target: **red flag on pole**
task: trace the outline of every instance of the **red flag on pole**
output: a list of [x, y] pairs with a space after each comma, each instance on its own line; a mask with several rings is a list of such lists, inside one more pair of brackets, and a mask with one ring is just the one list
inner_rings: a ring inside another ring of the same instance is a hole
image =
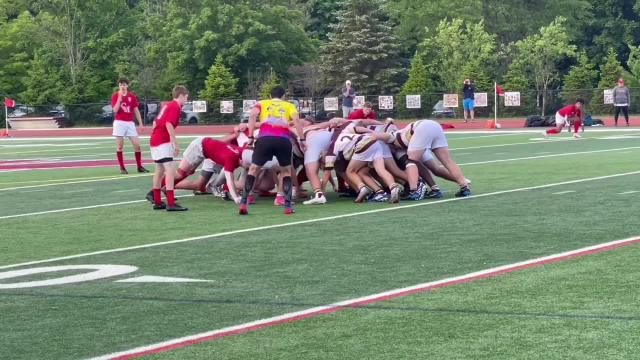
[[4, 103], [7, 108], [11, 108], [15, 107], [15, 101], [12, 99], [6, 98], [5, 96], [4, 101]]
[[496, 92], [498, 96], [504, 96], [504, 92], [501, 86], [500, 85], [496, 85]]

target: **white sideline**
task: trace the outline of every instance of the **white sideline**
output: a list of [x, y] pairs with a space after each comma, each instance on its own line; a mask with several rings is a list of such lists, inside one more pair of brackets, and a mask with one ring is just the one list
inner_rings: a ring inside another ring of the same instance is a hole
[[496, 276], [506, 273], [541, 265], [547, 263], [560, 261], [579, 256], [584, 256], [596, 252], [637, 243], [639, 237], [631, 237], [625, 239], [617, 240], [546, 256], [491, 268], [466, 274], [387, 291], [358, 298], [354, 298], [329, 304], [267, 318], [210, 331], [165, 341], [120, 352], [95, 357], [88, 360], [108, 360], [122, 358], [139, 357], [164, 352], [214, 339], [220, 337], [227, 336], [271, 326], [275, 326], [284, 322], [302, 320], [307, 318], [335, 312], [345, 309], [362, 306], [373, 303], [409, 295], [434, 289]]
[[123, 180], [141, 177], [153, 176], [153, 174], [135, 174], [137, 175], [117, 176], [107, 177], [94, 179], [74, 181], [64, 182], [65, 183], [46, 184], [32, 185], [16, 187], [8, 188], [0, 188], [0, 192], [5, 191], [17, 190], [24, 189], [46, 187], [61, 185], [64, 185], [86, 183], [115, 180]]
[[[452, 198], [430, 202], [422, 202], [405, 205], [392, 206], [383, 208], [312, 219], [291, 222], [229, 231], [181, 239], [141, 245], [98, 251], [41, 260], [27, 262], [9, 265], [0, 266], [0, 270], [5, 269], [72, 259], [105, 254], [156, 247], [160, 246], [183, 243], [212, 238], [216, 238], [225, 236], [271, 229], [300, 225], [363, 215], [379, 213], [403, 209], [441, 204], [457, 201], [473, 201], [473, 199], [518, 192], [586, 182], [640, 174], [640, 171], [630, 172], [561, 182], [548, 184], [493, 192], [476, 195], [469, 198]], [[139, 200], [137, 201], [125, 202], [119, 204], [142, 202], [147, 200]], [[94, 206], [91, 208], [110, 206], [108, 204]]]
[[477, 162], [464, 163], [458, 164], [459, 166], [478, 165], [484, 164], [504, 162], [526, 160], [530, 160], [544, 158], [556, 157], [576, 155], [609, 152], [625, 150], [631, 150], [640, 149], [640, 146], [633, 147], [629, 147], [609, 149], [597, 150], [588, 151], [582, 152], [569, 152], [556, 154], [546, 155], [533, 156], [518, 158], [502, 159], [492, 160]]

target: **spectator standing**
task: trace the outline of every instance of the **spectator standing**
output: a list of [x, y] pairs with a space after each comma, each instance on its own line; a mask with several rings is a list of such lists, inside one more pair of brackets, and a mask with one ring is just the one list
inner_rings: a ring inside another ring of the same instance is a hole
[[350, 79], [345, 82], [345, 86], [342, 90], [342, 95], [343, 99], [342, 102], [343, 118], [347, 118], [353, 110], [353, 102], [356, 95], [356, 91], [352, 86]]
[[123, 175], [128, 173], [124, 163], [123, 150], [124, 138], [127, 137], [133, 146], [138, 172], [143, 173], [149, 172], [142, 164], [142, 155], [139, 140], [134, 121], [134, 115], [141, 129], [144, 125], [138, 108], [139, 104], [136, 95], [128, 89], [129, 81], [126, 77], [119, 77], [118, 82], [119, 90], [112, 95], [111, 104], [114, 114], [113, 131], [112, 135], [116, 138], [116, 156], [120, 167], [120, 171]]
[[475, 88], [471, 80], [468, 78], [464, 80], [463, 90], [463, 100], [464, 120], [465, 124], [469, 118], [472, 123], [474, 120], [474, 111], [475, 101], [474, 103], [475, 95]]
[[612, 90], [613, 94], [613, 99], [615, 110], [614, 120], [615, 126], [618, 126], [618, 119], [621, 110], [625, 116], [626, 126], [629, 126], [629, 119], [628, 110], [630, 102], [630, 95], [629, 90], [624, 83], [624, 79], [620, 78], [617, 83], [617, 86]]

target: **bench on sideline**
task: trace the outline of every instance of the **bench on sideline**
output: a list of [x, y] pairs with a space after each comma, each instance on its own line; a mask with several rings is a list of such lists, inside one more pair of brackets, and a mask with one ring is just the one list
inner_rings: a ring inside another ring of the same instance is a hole
[[9, 118], [8, 121], [12, 129], [19, 130], [46, 129], [56, 129], [64, 127], [64, 123], [65, 119], [62, 117], [22, 117], [20, 118]]

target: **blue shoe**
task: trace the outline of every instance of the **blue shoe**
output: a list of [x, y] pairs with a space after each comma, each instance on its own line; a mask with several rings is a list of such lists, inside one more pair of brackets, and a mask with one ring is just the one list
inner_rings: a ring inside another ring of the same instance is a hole
[[455, 196], [458, 197], [467, 197], [471, 196], [471, 192], [468, 186], [462, 186], [459, 191], [455, 193]]
[[367, 200], [370, 202], [385, 202], [389, 201], [389, 194], [383, 191], [382, 191], [374, 193], [374, 196]]
[[427, 192], [427, 186], [425, 182], [421, 179], [420, 179], [418, 183], [417, 191], [420, 197], [420, 199], [424, 199]]
[[415, 191], [411, 191], [409, 195], [406, 199], [406, 200], [415, 201], [420, 200], [423, 198], [419, 195], [421, 194], [417, 190]]
[[435, 199], [440, 198], [441, 198], [444, 196], [443, 192], [439, 189], [435, 190], [432, 190], [428, 192], [425, 196], [425, 198]]

